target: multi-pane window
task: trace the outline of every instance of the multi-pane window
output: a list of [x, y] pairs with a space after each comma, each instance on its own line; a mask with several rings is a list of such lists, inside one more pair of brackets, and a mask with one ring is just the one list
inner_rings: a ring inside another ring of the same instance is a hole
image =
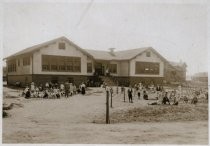
[[30, 57], [24, 57], [23, 60], [23, 66], [31, 65], [30, 64]]
[[66, 70], [69, 72], [73, 72], [73, 58], [69, 57], [67, 57], [66, 60]]
[[16, 72], [16, 60], [14, 59], [15, 60], [8, 61], [7, 65], [8, 63], [8, 72]]
[[159, 72], [159, 68], [160, 64], [159, 63], [145, 62], [136, 62], [135, 71], [136, 74], [157, 74], [158, 76]]
[[50, 70], [53, 71], [58, 71], [58, 64], [57, 66], [58, 62], [58, 57], [56, 56], [49, 56], [50, 58]]
[[117, 73], [117, 64], [111, 64], [110, 63], [109, 68], [110, 73]]
[[45, 71], [49, 71], [50, 69], [50, 57], [48, 55], [44, 55], [43, 57], [42, 55], [42, 70]]
[[58, 62], [57, 60], [58, 64], [58, 67], [59, 71], [65, 71], [66, 70], [65, 61], [65, 57], [58, 57]]
[[65, 43], [64, 42], [61, 42], [57, 45], [59, 45], [59, 49], [65, 49]]
[[81, 62], [80, 58], [74, 58], [74, 71], [76, 72], [80, 72], [81, 70]]
[[74, 57], [60, 56], [46, 55], [42, 55], [42, 71], [52, 71], [69, 72], [81, 72], [81, 58], [79, 57]]
[[88, 73], [92, 73], [92, 63], [87, 63], [87, 71]]

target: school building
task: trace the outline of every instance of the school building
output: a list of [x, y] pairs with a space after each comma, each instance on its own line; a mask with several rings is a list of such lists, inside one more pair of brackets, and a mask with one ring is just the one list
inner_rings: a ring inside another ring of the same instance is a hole
[[137, 82], [149, 83], [153, 82], [155, 84], [157, 83], [177, 81], [182, 82], [186, 80], [186, 64], [182, 62], [174, 63], [176, 62], [170, 62], [161, 55], [154, 49], [152, 47], [148, 47], [115, 52], [113, 48], [109, 51], [89, 50], [83, 49], [65, 37], [62, 37], [37, 45], [25, 49], [10, 56], [5, 58], [7, 66], [7, 80], [8, 84], [14, 84], [19, 81], [23, 86], [32, 82], [39, 84], [43, 84], [46, 82], [60, 83], [66, 81], [73, 82], [77, 85], [83, 82], [89, 81], [93, 82], [98, 81], [95, 79], [100, 79], [110, 84], [126, 84], [124, 85], [139, 83]]

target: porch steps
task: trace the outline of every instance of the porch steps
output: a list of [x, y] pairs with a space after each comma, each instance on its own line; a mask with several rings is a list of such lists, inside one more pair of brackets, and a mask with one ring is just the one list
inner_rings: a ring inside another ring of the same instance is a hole
[[102, 76], [100, 77], [102, 81], [106, 83], [107, 85], [112, 86], [117, 85], [117, 79], [116, 81], [115, 77], [107, 76]]

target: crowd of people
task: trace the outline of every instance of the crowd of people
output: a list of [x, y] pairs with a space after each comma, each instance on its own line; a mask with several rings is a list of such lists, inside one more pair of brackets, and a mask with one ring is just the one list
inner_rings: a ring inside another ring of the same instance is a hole
[[83, 95], [84, 95], [86, 90], [86, 86], [83, 82], [79, 87], [76, 87], [76, 85], [72, 83], [67, 82], [58, 84], [58, 83], [53, 84], [50, 82], [46, 82], [44, 86], [42, 84], [38, 85], [34, 85], [36, 84], [33, 82], [28, 86], [26, 86], [26, 87], [22, 93], [22, 97], [23, 95], [26, 99], [31, 98], [54, 98], [58, 99], [62, 97], [66, 97], [67, 98], [74, 95], [81, 93]]
[[[150, 86], [146, 86], [144, 85], [140, 82], [141, 83], [136, 84], [132, 87], [133, 86], [128, 86], [130, 87], [126, 88], [123, 86], [121, 86], [121, 94], [127, 95], [129, 103], [133, 103], [133, 98], [137, 97], [137, 100], [144, 99], [144, 100], [148, 100], [155, 97], [156, 101], [148, 104], [151, 105], [157, 105], [161, 104], [178, 105], [179, 101], [183, 100], [186, 104], [190, 99], [192, 104], [196, 104], [198, 101], [198, 96], [203, 93], [206, 99], [208, 100], [208, 93], [209, 92], [200, 90], [200, 91], [196, 90], [192, 90], [190, 94], [191, 95], [184, 94], [184, 93], [180, 84], [177, 88], [171, 89], [164, 89], [163, 86], [151, 84]], [[38, 85], [36, 85], [33, 81], [30, 85], [25, 88], [22, 94], [25, 98], [51, 98], [58, 99], [62, 97], [66, 97], [67, 98], [74, 95], [79, 94], [85, 95], [86, 93], [86, 85], [82, 82], [78, 88], [75, 84], [67, 82], [58, 84], [57, 83], [53, 84], [50, 82], [46, 82], [44, 86], [42, 84]], [[106, 85], [107, 84], [103, 82], [102, 87], [105, 87], [107, 91], [111, 94], [113, 94], [113, 88]], [[117, 91], [116, 91], [118, 94], [118, 87], [117, 85]]]
[[[144, 85], [140, 82], [141, 83], [136, 84], [132, 87], [133, 86], [129, 86], [127, 89], [127, 93], [126, 92], [126, 88], [123, 86], [121, 86], [121, 94], [127, 94], [127, 95], [129, 103], [133, 103], [133, 98], [137, 97], [137, 100], [143, 99], [145, 100], [154, 99], [155, 96], [156, 101], [151, 103], [147, 103], [150, 105], [156, 105], [165, 104], [174, 105], [178, 105], [180, 101], [184, 101], [186, 103], [190, 100], [192, 104], [196, 104], [198, 101], [198, 99], [199, 95], [204, 94], [204, 99], [205, 97], [208, 101], [208, 91], [203, 91], [201, 90], [199, 91], [195, 89], [189, 92], [191, 93], [185, 94], [184, 93], [180, 84], [178, 87], [171, 89], [173, 88], [165, 89], [163, 86], [151, 84], [150, 86], [146, 86]], [[118, 86], [117, 89], [118, 91]]]

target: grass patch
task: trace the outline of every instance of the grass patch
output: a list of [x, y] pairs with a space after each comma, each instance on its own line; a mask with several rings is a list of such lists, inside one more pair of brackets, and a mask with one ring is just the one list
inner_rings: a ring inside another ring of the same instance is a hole
[[[169, 105], [150, 105], [136, 108], [130, 109], [127, 111], [117, 111], [111, 114], [110, 117], [110, 122], [113, 123], [120, 123], [139, 122], [158, 122], [177, 121], [195, 121], [208, 120], [208, 104], [206, 103], [200, 103], [196, 105], [188, 104], [181, 104], [177, 106]], [[104, 119], [100, 118], [97, 120], [93, 122], [95, 123], [104, 123], [105, 116], [102, 118]]]

